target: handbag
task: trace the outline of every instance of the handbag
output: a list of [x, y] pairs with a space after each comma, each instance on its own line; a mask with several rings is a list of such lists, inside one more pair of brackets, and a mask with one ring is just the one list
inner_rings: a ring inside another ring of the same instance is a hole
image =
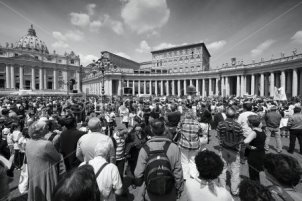
[[25, 156], [23, 164], [21, 170], [19, 181], [18, 188], [20, 193], [23, 194], [28, 192], [29, 185], [28, 168], [26, 157], [27, 156]]

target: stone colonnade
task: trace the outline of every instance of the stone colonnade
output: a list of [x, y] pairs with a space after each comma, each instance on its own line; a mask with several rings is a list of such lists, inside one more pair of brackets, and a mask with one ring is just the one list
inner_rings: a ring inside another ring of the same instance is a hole
[[246, 94], [252, 95], [267, 96], [274, 96], [275, 92], [275, 87], [279, 88], [283, 88], [288, 96], [295, 96], [302, 95], [302, 68], [296, 68], [294, 69], [289, 69], [285, 70], [268, 72], [264, 73], [254, 73], [243, 75], [234, 75], [222, 76], [220, 84], [221, 92], [221, 96], [227, 96], [231, 95], [242, 96]]
[[[8, 89], [15, 89], [17, 88], [22, 89], [26, 89], [25, 86], [25, 76], [31, 76], [29, 80], [30, 82], [30, 89], [35, 90], [46, 90], [44, 89], [58, 90], [59, 88], [59, 82], [58, 82], [61, 78], [64, 82], [62, 89], [67, 90], [67, 82], [68, 77], [67, 72], [66, 70], [62, 70], [62, 75], [59, 75], [59, 69], [43, 68], [26, 66], [20, 65], [16, 66], [8, 64], [6, 64], [5, 75], [5, 88]], [[80, 76], [79, 72], [76, 71], [75, 78], [77, 85], [76, 87], [79, 91], [80, 87]], [[51, 78], [51, 86], [49, 86], [48, 82], [48, 78]], [[26, 67], [29, 72], [25, 75], [25, 72], [24, 74]], [[15, 72], [18, 70], [18, 75], [17, 77]], [[52, 74], [46, 72], [48, 71], [52, 71]], [[36, 72], [38, 69], [38, 73]], [[18, 82], [18, 87], [17, 85]]]

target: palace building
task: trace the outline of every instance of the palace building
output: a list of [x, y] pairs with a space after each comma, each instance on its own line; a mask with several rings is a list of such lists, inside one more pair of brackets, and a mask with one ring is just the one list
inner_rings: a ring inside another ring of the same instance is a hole
[[230, 65], [226, 64], [219, 68], [211, 69], [210, 62], [211, 56], [204, 43], [195, 43], [151, 52], [152, 56], [152, 60], [146, 62], [138, 63], [106, 51], [102, 52], [104, 57], [108, 59], [114, 67], [105, 70], [103, 75], [101, 72], [92, 72], [93, 63], [84, 68], [86, 73], [83, 79], [83, 91], [92, 94], [101, 95], [102, 85], [104, 84], [105, 95], [122, 95], [124, 92], [123, 88], [131, 88], [132, 95], [157, 95], [164, 96], [175, 95], [179, 96], [188, 95], [186, 90], [188, 86], [193, 86], [197, 89], [197, 94], [204, 97], [213, 95], [230, 96], [230, 95], [241, 96], [245, 95], [274, 96], [275, 88], [283, 88], [288, 97], [298, 96], [302, 96], [302, 54], [297, 54], [296, 50], [289, 57], [282, 54], [280, 58], [246, 64], [242, 61], [238, 62], [233, 58]]
[[66, 93], [67, 91], [74, 92], [81, 92], [80, 81], [81, 80], [80, 73], [80, 58], [74, 52], [66, 53], [63, 55], [59, 55], [54, 51], [50, 53], [45, 43], [39, 39], [35, 30], [31, 24], [27, 34], [23, 36], [15, 43], [6, 43], [4, 47], [0, 45], [0, 83], [1, 93], [6, 94], [15, 93], [20, 90], [25, 91], [29, 91], [32, 93]]

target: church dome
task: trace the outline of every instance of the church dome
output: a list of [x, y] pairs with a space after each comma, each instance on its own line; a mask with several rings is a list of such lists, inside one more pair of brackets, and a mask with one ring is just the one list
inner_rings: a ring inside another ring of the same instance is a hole
[[19, 49], [25, 50], [29, 50], [41, 53], [49, 54], [48, 48], [47, 47], [45, 43], [36, 36], [36, 32], [32, 24], [28, 31], [28, 34], [22, 37], [16, 44], [16, 48]]

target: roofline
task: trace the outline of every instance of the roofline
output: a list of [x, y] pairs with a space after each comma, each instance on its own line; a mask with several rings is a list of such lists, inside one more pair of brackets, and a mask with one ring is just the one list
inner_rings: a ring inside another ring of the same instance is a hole
[[133, 60], [129, 59], [126, 58], [113, 53], [108, 51], [101, 51], [102, 55], [104, 53], [109, 53], [114, 55], [115, 56], [119, 57], [128, 61], [136, 63], [137, 65], [141, 64]]
[[169, 48], [162, 49], [158, 50], [151, 51], [152, 55], [154, 53], [166, 52], [164, 51], [172, 50], [181, 49], [191, 47], [199, 46], [203, 46], [206, 51], [210, 57], [211, 57], [211, 56], [205, 44], [206, 43], [201, 42], [199, 43], [195, 43], [183, 45], [173, 47]]

